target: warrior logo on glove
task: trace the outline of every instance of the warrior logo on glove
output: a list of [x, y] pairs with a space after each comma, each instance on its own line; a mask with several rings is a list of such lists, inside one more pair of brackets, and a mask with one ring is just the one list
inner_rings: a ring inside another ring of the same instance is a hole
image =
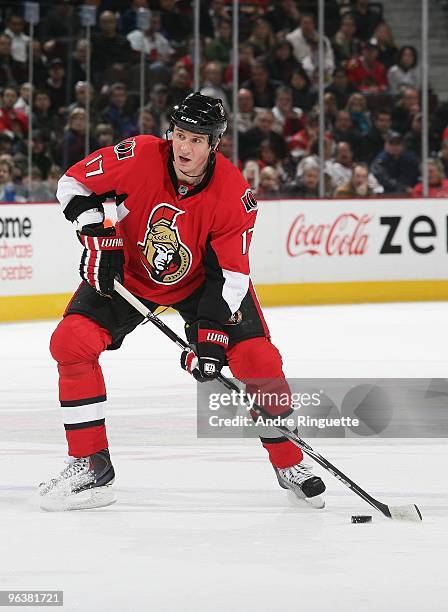
[[146, 233], [143, 242], [137, 243], [142, 250], [142, 262], [152, 280], [160, 284], [174, 284], [186, 275], [191, 266], [192, 258], [191, 252], [182, 242], [175, 222], [177, 216], [184, 213], [170, 204], [162, 203], [153, 210], [148, 220]]

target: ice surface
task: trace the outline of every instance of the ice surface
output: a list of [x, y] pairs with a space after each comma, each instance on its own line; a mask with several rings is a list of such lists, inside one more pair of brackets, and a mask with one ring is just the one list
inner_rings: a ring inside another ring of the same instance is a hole
[[[0, 409], [0, 589], [64, 589], [66, 611], [264, 612], [306, 610], [315, 612], [444, 611], [448, 609], [447, 569], [448, 543], [447, 440], [311, 440], [312, 445], [381, 501], [397, 505], [417, 502], [424, 516], [423, 524], [407, 524], [386, 520], [316, 465], [316, 472], [323, 476], [328, 488], [326, 509], [320, 512], [300, 505], [278, 485], [261, 446], [254, 440], [197, 440], [195, 428], [195, 384], [177, 365], [178, 349], [149, 324], [130, 336], [119, 351], [105, 354], [102, 363], [109, 388], [108, 431], [117, 477], [118, 504], [104, 509], [67, 513], [44, 513], [36, 506], [35, 485], [64, 466], [65, 444], [57, 400], [57, 375], [47, 349], [53, 322], [0, 325], [1, 366]], [[297, 377], [446, 377], [448, 369], [446, 321], [448, 306], [443, 303], [271, 309], [266, 312], [274, 340], [283, 353], [287, 375]], [[351, 514], [373, 514], [373, 524], [350, 524]], [[168, 314], [165, 320], [180, 332], [180, 319]]]

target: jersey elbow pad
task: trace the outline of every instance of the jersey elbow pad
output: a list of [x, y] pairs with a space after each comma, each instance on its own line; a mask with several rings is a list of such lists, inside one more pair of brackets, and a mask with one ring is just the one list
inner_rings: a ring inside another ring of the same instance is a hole
[[63, 213], [67, 220], [71, 222], [78, 221], [82, 225], [86, 225], [86, 223], [81, 223], [80, 216], [84, 213], [96, 213], [96, 217], [102, 216], [98, 220], [92, 222], [102, 222], [104, 219], [104, 211], [103, 202], [109, 198], [115, 196], [115, 192], [109, 192], [103, 194], [97, 195], [93, 193], [88, 196], [77, 195], [73, 197], [65, 207]]

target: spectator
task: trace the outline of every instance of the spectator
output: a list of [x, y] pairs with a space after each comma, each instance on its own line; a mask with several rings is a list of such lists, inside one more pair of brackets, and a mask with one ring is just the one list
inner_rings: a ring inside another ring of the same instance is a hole
[[33, 114], [33, 128], [40, 131], [44, 136], [46, 140], [54, 140], [60, 136], [63, 130], [62, 119], [59, 115], [54, 114], [50, 112], [51, 104], [49, 93], [43, 90], [37, 90], [34, 95]]
[[304, 115], [301, 109], [293, 106], [293, 100], [291, 88], [285, 86], [281, 86], [277, 89], [276, 98], [276, 103], [272, 110], [275, 121], [274, 130], [278, 131], [285, 139], [288, 143], [293, 134], [300, 130], [304, 125]]
[[356, 127], [354, 127], [349, 111], [341, 110], [343, 111], [338, 111], [334, 126], [332, 133], [333, 138], [336, 143], [343, 141], [349, 143], [356, 159], [358, 159], [361, 151], [363, 142], [360, 134]]
[[397, 63], [390, 68], [388, 72], [389, 91], [394, 96], [400, 95], [404, 89], [410, 87], [416, 90], [420, 85], [420, 70], [417, 66], [418, 62], [418, 55], [416, 49], [411, 46], [404, 46], [399, 50]]
[[74, 85], [78, 82], [84, 82], [87, 80], [87, 76], [86, 69], [87, 61], [88, 43], [87, 39], [82, 38], [77, 40], [74, 52], [72, 58], [72, 84]]
[[67, 90], [64, 65], [60, 58], [55, 58], [49, 63], [48, 70], [48, 77], [45, 86], [45, 88], [49, 95], [51, 103], [50, 110], [51, 113], [57, 113], [61, 115], [65, 112]]
[[361, 41], [355, 36], [356, 28], [356, 23], [352, 14], [348, 13], [342, 17], [340, 27], [333, 40], [333, 44], [335, 59], [338, 63], [342, 63], [359, 55], [361, 51]]
[[114, 136], [114, 131], [112, 126], [105, 123], [101, 123], [96, 126], [95, 131], [95, 137], [99, 148], [109, 147], [113, 145], [115, 141]]
[[384, 149], [385, 139], [391, 128], [392, 123], [390, 111], [385, 110], [379, 110], [374, 113], [373, 120], [373, 124], [362, 142], [362, 153], [360, 156], [365, 162], [369, 163]]
[[[319, 167], [313, 164], [304, 168], [302, 177], [284, 188], [284, 193], [290, 197], [303, 198], [303, 199], [314, 198], [319, 198]], [[325, 197], [330, 196], [332, 192], [332, 187], [331, 182], [327, 176], [325, 176]]]
[[37, 31], [40, 39], [47, 41], [51, 39], [63, 39], [67, 40], [71, 37], [76, 37], [79, 33], [81, 29], [81, 25], [79, 15], [79, 11], [76, 11], [74, 4], [69, 4], [65, 2], [61, 3], [49, 3], [43, 18], [39, 23]]
[[132, 108], [127, 94], [125, 85], [122, 83], [116, 83], [111, 86], [109, 96], [109, 103], [101, 115], [101, 122], [110, 124], [113, 127], [116, 140], [118, 141], [131, 136], [137, 135], [139, 131], [136, 115]]
[[167, 106], [171, 108], [175, 105], [179, 104], [188, 94], [192, 93], [190, 76], [186, 68], [178, 67], [173, 70], [171, 82], [167, 90]]
[[444, 170], [444, 175], [447, 179], [448, 177], [448, 139], [444, 139], [442, 143], [438, 156]]
[[299, 65], [293, 72], [289, 83], [292, 91], [293, 99], [293, 106], [300, 108], [306, 113], [310, 112], [317, 102], [317, 94], [312, 85], [311, 80], [305, 70]]
[[[331, 178], [333, 185], [337, 188], [350, 182], [355, 165], [353, 162], [353, 154], [350, 145], [344, 142], [339, 142], [336, 147], [336, 155], [335, 162], [329, 164], [326, 169]], [[368, 173], [367, 180], [371, 193], [381, 194], [385, 191], [373, 174]]]
[[33, 52], [33, 82], [35, 87], [39, 89], [44, 87], [47, 77], [47, 70], [46, 57], [43, 55], [42, 44], [40, 40], [34, 38], [32, 42]]
[[[85, 110], [79, 108], [72, 111], [69, 117], [68, 121], [61, 145], [58, 149], [58, 155], [62, 162], [62, 166], [65, 170], [85, 157], [85, 140], [86, 118]], [[91, 136], [89, 149], [93, 151], [98, 148], [96, 140]]]
[[120, 20], [120, 31], [122, 35], [126, 36], [130, 32], [137, 28], [137, 14], [139, 9], [143, 8], [148, 9], [148, 0], [131, 0], [131, 6], [125, 9], [122, 14]]
[[354, 86], [348, 81], [346, 72], [343, 67], [336, 67], [333, 73], [332, 83], [326, 87], [325, 92], [327, 93], [331, 93], [335, 96], [338, 109], [345, 109], [349, 98], [356, 90]]
[[165, 134], [169, 126], [168, 106], [168, 88], [162, 84], [157, 84], [152, 89], [150, 95], [150, 102], [148, 106], [154, 116], [156, 123], [156, 132], [159, 137], [163, 137]]
[[[300, 179], [303, 175], [305, 169], [312, 166], [318, 169], [320, 164], [319, 147], [319, 141], [316, 133], [316, 137], [312, 141], [309, 147], [309, 155], [303, 157], [297, 166], [296, 173], [296, 178]], [[324, 170], [328, 184], [332, 186], [331, 175], [330, 177], [331, 168], [333, 163], [332, 160], [334, 143], [330, 135], [327, 132], [324, 139]]]
[[259, 199], [274, 199], [279, 197], [280, 193], [280, 181], [279, 176], [277, 171], [274, 167], [268, 166], [261, 170], [260, 175], [259, 186], [256, 194]]
[[387, 87], [387, 76], [385, 68], [378, 58], [379, 48], [375, 42], [370, 41], [363, 42], [361, 55], [357, 58], [350, 60], [347, 66], [347, 76], [349, 81], [360, 91], [367, 94], [377, 94], [385, 91]]
[[[233, 164], [233, 138], [230, 132], [226, 132], [222, 137], [219, 143], [219, 147], [218, 149], [221, 154]], [[237, 159], [237, 167], [241, 170], [244, 168], [240, 159]]]
[[267, 166], [270, 166], [276, 169], [279, 178], [282, 182], [286, 181], [288, 177], [288, 173], [282, 162], [284, 161], [279, 157], [278, 153], [271, 143], [268, 139], [261, 142], [259, 150], [259, 163], [261, 169]]
[[14, 109], [23, 112], [28, 118], [32, 96], [32, 86], [30, 82], [26, 82], [21, 84], [19, 92], [19, 96], [17, 100], [14, 105]]
[[418, 113], [412, 117], [411, 129], [405, 134], [403, 141], [405, 148], [405, 150], [410, 151], [414, 154], [419, 161], [421, 161], [422, 145], [422, 113]]
[[266, 63], [261, 60], [256, 60], [251, 69], [251, 75], [250, 79], [242, 84], [243, 88], [248, 89], [252, 92], [254, 99], [254, 103], [256, 107], [272, 108], [275, 103], [275, 95], [277, 88], [281, 84], [280, 82], [269, 78], [269, 72]]
[[49, 171], [52, 165], [53, 161], [48, 149], [48, 142], [45, 137], [45, 135], [38, 130], [33, 130], [32, 141], [32, 162], [33, 166], [37, 167], [40, 173], [41, 178], [45, 180], [47, 179]]
[[106, 78], [104, 73], [109, 67], [109, 72], [116, 73], [125, 70], [127, 66], [131, 64], [134, 58], [133, 52], [129, 42], [126, 38], [117, 32], [117, 16], [111, 11], [107, 10], [102, 12], [99, 18], [99, 27], [100, 31], [92, 36], [92, 70], [94, 74], [93, 82], [102, 82]]
[[[238, 76], [238, 81], [243, 83], [250, 79], [252, 66], [254, 65], [255, 61], [252, 45], [245, 43], [239, 45], [239, 53]], [[228, 64], [225, 71], [224, 81], [229, 88], [232, 88], [233, 76], [233, 64]]]
[[206, 64], [204, 71], [204, 81], [200, 93], [204, 95], [216, 98], [221, 99], [226, 113], [230, 113], [230, 108], [226, 93], [223, 87], [223, 68], [219, 62], [210, 62]]
[[12, 163], [5, 158], [1, 158], [0, 161], [0, 202], [9, 202], [24, 201], [25, 199], [18, 196], [14, 185], [12, 181], [13, 171], [13, 167]]
[[373, 197], [375, 193], [369, 184], [369, 177], [367, 164], [361, 163], [356, 163], [353, 168], [350, 179], [335, 189], [334, 193], [334, 197], [339, 198], [364, 198]]
[[269, 73], [271, 78], [279, 79], [284, 83], [288, 83], [293, 75], [294, 70], [302, 68], [294, 57], [291, 44], [285, 40], [277, 43], [272, 50], [268, 62]]
[[325, 128], [331, 130], [332, 130], [337, 118], [338, 114], [338, 108], [336, 98], [334, 94], [328, 92], [324, 94], [324, 114]]
[[4, 155], [12, 156], [13, 152], [13, 138], [6, 132], [0, 130], [0, 158]]
[[271, 25], [274, 32], [283, 35], [296, 29], [300, 23], [300, 14], [295, 1], [293, 0], [277, 0], [267, 14], [267, 18]]
[[54, 164], [50, 169], [48, 177], [46, 182], [50, 191], [52, 195], [52, 200], [56, 200], [56, 196], [57, 186], [59, 180], [63, 174], [63, 169], [59, 166]]
[[254, 194], [257, 192], [259, 184], [260, 167], [256, 160], [250, 160], [246, 161], [242, 174], [245, 179], [250, 186], [251, 190]]
[[27, 200], [31, 202], [48, 202], [55, 199], [55, 193], [52, 188], [44, 179], [41, 171], [38, 166], [33, 166], [31, 176], [31, 185], [28, 181], [28, 177], [25, 177], [24, 182], [27, 189], [27, 193], [28, 195]]
[[260, 110], [256, 118], [254, 127], [249, 129], [246, 133], [240, 135], [240, 157], [244, 162], [249, 158], [257, 158], [257, 154], [262, 141], [268, 139], [279, 159], [284, 159], [287, 155], [287, 150], [284, 139], [277, 133], [273, 131], [274, 119], [272, 112], [269, 110]]
[[298, 160], [310, 154], [310, 148], [312, 143], [317, 139], [319, 124], [319, 119], [317, 113], [310, 113], [306, 118], [305, 127], [301, 129], [291, 137], [289, 144], [289, 150], [294, 159]]
[[155, 118], [150, 109], [146, 108], [140, 109], [139, 118], [140, 134], [152, 135], [157, 136], [157, 126]]
[[[429, 159], [427, 163], [428, 173], [428, 183], [429, 187], [428, 192], [428, 197], [435, 198], [448, 198], [448, 179], [444, 177], [443, 165], [436, 159]], [[412, 191], [412, 197], [417, 198], [423, 197], [423, 182], [417, 183]]]
[[404, 134], [411, 129], [413, 117], [421, 111], [419, 91], [412, 87], [406, 87], [403, 91], [399, 99], [398, 103], [394, 106], [392, 114], [392, 126], [393, 130]]
[[378, 47], [379, 51], [378, 55], [378, 59], [384, 66], [388, 70], [396, 61], [398, 50], [395, 44], [392, 32], [389, 26], [384, 22], [378, 25], [375, 29], [372, 40]]
[[[308, 75], [312, 78], [317, 68], [318, 35], [315, 24], [315, 19], [312, 14], [302, 13], [300, 20], [300, 26], [293, 31], [286, 35], [286, 39], [291, 43], [294, 51], [295, 58], [302, 64]], [[329, 79], [334, 69], [334, 54], [330, 43], [327, 37], [324, 37], [324, 70]]]
[[370, 129], [370, 122], [366, 99], [364, 95], [360, 93], [355, 93], [350, 96], [347, 106], [347, 110], [350, 114], [354, 126], [362, 136], [366, 135]]
[[0, 131], [8, 133], [11, 137], [25, 138], [28, 132], [28, 120], [25, 114], [21, 111], [14, 108], [14, 106], [17, 101], [18, 97], [16, 89], [8, 86], [3, 91], [1, 96], [2, 106], [0, 110]]
[[355, 19], [356, 27], [356, 33], [357, 37], [364, 41], [369, 39], [373, 34], [374, 30], [381, 21], [381, 16], [369, 6], [369, 0], [355, 0], [355, 5], [351, 13]]
[[245, 133], [254, 126], [255, 119], [257, 115], [257, 112], [254, 106], [254, 101], [252, 92], [247, 89], [241, 88], [238, 93], [238, 111], [236, 119], [238, 127], [238, 131], [240, 134]]
[[263, 17], [257, 17], [253, 24], [252, 32], [248, 40], [248, 42], [253, 48], [254, 57], [262, 56], [264, 57], [270, 54], [275, 44], [275, 39], [269, 21]]
[[186, 39], [191, 31], [191, 21], [188, 15], [179, 12], [179, 11], [176, 7], [176, 0], [158, 0], [158, 4], [161, 15], [161, 32], [168, 40], [172, 40], [181, 43]]
[[11, 55], [14, 60], [23, 64], [27, 61], [29, 40], [29, 36], [24, 33], [25, 27], [25, 21], [21, 15], [13, 13], [7, 21], [7, 27], [4, 32], [4, 33], [10, 37], [11, 41]]
[[5, 34], [0, 34], [0, 87], [11, 86], [18, 86], [26, 80], [26, 64], [14, 60], [11, 53], [11, 38]]
[[[225, 0], [211, 0], [207, 13], [208, 20], [211, 25], [211, 31], [206, 35], [212, 38], [216, 37], [221, 21], [224, 20], [230, 23], [231, 17], [229, 8], [226, 4]], [[212, 59], [217, 59], [217, 61], [221, 61], [217, 58], [209, 58]]]
[[419, 175], [418, 161], [413, 154], [404, 150], [402, 136], [396, 132], [390, 132], [386, 138], [384, 150], [374, 160], [371, 167], [372, 172], [384, 188], [384, 193], [388, 195], [400, 195], [405, 196], [411, 194]]
[[75, 101], [71, 103], [67, 109], [68, 116], [74, 108], [79, 108], [86, 109], [87, 98], [88, 94], [90, 97], [90, 108], [91, 122], [95, 122], [96, 110], [93, 105], [94, 97], [94, 90], [92, 84], [89, 84], [85, 81], [78, 81], [75, 86]]
[[230, 56], [232, 48], [232, 33], [231, 22], [227, 19], [222, 19], [218, 21], [217, 34], [213, 40], [206, 46], [205, 53], [206, 58], [210, 61], [215, 61], [219, 62], [225, 67], [230, 61]]
[[133, 30], [126, 36], [133, 50], [139, 52], [144, 51], [152, 62], [160, 62], [164, 64], [168, 64], [173, 56], [174, 51], [166, 38], [159, 32], [161, 24], [159, 12], [151, 11], [149, 25], [148, 29], [144, 32], [139, 29]]

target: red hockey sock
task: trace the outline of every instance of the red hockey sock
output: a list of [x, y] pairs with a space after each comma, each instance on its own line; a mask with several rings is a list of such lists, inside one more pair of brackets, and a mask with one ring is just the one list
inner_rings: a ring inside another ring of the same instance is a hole
[[108, 331], [93, 321], [81, 315], [74, 314], [65, 317], [59, 324], [52, 336], [50, 344], [50, 350], [53, 357], [58, 363], [59, 379], [59, 397], [63, 414], [69, 455], [76, 457], [86, 456], [108, 447], [105, 424], [104, 408], [106, 399], [106, 391], [101, 368], [98, 362], [99, 355], [111, 343], [111, 337]]
[[[246, 383], [246, 389], [248, 393], [255, 394], [255, 399], [260, 398], [259, 402], [273, 418], [277, 416], [286, 417], [290, 412], [290, 389], [283, 373], [281, 356], [278, 350], [267, 337], [259, 337], [240, 342], [233, 346], [227, 353], [228, 362], [234, 376]], [[272, 438], [262, 438], [263, 447], [268, 451], [270, 460], [273, 465], [279, 468], [289, 467], [298, 463], [304, 458], [301, 450], [284, 437], [277, 436]], [[273, 403], [263, 404], [263, 393], [269, 398], [276, 397], [280, 400], [277, 404]], [[286, 398], [286, 402], [282, 401]]]

